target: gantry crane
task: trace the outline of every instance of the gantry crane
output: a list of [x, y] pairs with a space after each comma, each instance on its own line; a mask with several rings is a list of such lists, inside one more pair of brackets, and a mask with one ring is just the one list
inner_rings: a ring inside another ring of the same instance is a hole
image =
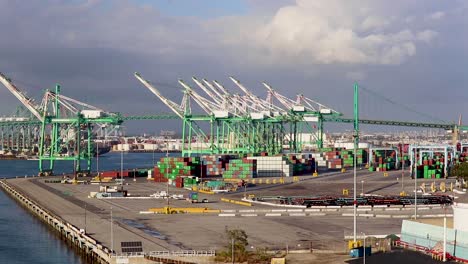
[[[295, 102], [293, 100], [279, 93], [268, 84], [265, 82], [261, 83], [267, 88], [268, 92], [268, 96], [271, 104], [274, 97], [285, 107], [288, 112], [292, 114], [300, 117], [300, 122], [296, 123], [295, 126], [300, 126], [296, 129], [301, 130], [301, 123], [306, 122], [316, 122], [317, 124], [316, 144], [318, 148], [323, 148], [323, 122], [325, 117], [332, 117], [336, 118], [342, 116], [341, 113], [326, 106], [301, 94], [297, 95]], [[290, 142], [299, 142], [301, 139], [296, 139], [294, 140], [290, 140]], [[297, 146], [293, 148], [299, 148]]]
[[[74, 167], [75, 175], [89, 174], [91, 170], [91, 162], [93, 157], [92, 146], [93, 129], [95, 125], [101, 125], [105, 124], [120, 125], [123, 121], [121, 114], [105, 112], [101, 109], [60, 94], [61, 89], [59, 84], [56, 85], [54, 91], [46, 90], [40, 105], [36, 104], [32, 98], [27, 97], [25, 93], [18, 88], [11, 80], [2, 73], [0, 73], [0, 81], [38, 120], [41, 124], [41, 128], [39, 138], [39, 175], [44, 176], [52, 175], [53, 173], [55, 162], [59, 160], [65, 160], [74, 161]], [[81, 161], [86, 161], [87, 165], [85, 170], [81, 170]], [[50, 162], [48, 168], [45, 167], [44, 161]]]

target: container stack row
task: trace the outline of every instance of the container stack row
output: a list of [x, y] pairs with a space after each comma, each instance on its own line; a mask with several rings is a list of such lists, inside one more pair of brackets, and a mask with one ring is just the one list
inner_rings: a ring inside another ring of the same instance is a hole
[[233, 159], [229, 161], [230, 162], [225, 165], [226, 166], [225, 170], [223, 173], [223, 178], [230, 179], [239, 179], [256, 178], [257, 176], [257, 160], [253, 159], [250, 159], [244, 158], [242, 159]]
[[203, 176], [219, 176], [223, 174], [225, 167], [226, 169], [226, 164], [232, 159], [236, 158], [235, 156], [231, 155], [205, 155], [201, 157], [202, 164]]
[[247, 157], [247, 159], [252, 160], [257, 160], [257, 177], [288, 177], [293, 176], [293, 166], [289, 162], [287, 157], [283, 156], [254, 156], [250, 157]]
[[375, 150], [373, 160], [371, 160], [371, 166], [369, 166], [369, 171], [387, 171], [395, 169], [396, 158], [395, 160], [395, 158], [396, 152], [392, 150]]
[[200, 174], [200, 159], [197, 157], [165, 157], [160, 160], [157, 165], [154, 169], [153, 176], [155, 181], [159, 181], [165, 178], [172, 181], [176, 180], [177, 176], [191, 176]]
[[332, 169], [339, 169], [343, 168], [343, 161], [340, 155], [340, 151], [336, 150], [331, 151], [325, 152], [325, 157], [327, 161], [327, 168]]
[[294, 176], [298, 175], [309, 174], [315, 172], [315, 158], [312, 157], [312, 154], [290, 154], [288, 156], [287, 155], [289, 163], [293, 166], [293, 174]]
[[423, 156], [422, 164], [420, 164], [417, 168], [417, 178], [420, 178], [431, 179], [444, 177], [444, 158], [442, 154], [437, 154], [433, 157]]

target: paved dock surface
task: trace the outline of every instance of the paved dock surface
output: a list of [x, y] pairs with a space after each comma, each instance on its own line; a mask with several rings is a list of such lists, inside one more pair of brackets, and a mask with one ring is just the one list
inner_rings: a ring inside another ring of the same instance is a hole
[[[164, 207], [167, 202], [162, 199], [102, 199], [88, 198], [89, 193], [98, 191], [99, 185], [78, 185], [54, 183], [45, 183], [46, 178], [20, 178], [7, 180], [16, 188], [65, 220], [81, 228], [86, 228], [87, 233], [111, 249], [111, 226], [110, 222], [111, 208], [114, 222], [113, 229], [113, 247], [116, 252], [120, 252], [120, 241], [143, 241], [144, 252], [166, 250], [173, 251], [189, 249], [199, 250], [220, 249], [226, 245], [225, 229], [237, 228], [245, 230], [249, 238], [249, 243], [252, 248], [263, 247], [283, 249], [287, 246], [299, 248], [303, 247], [324, 248], [344, 251], [344, 236], [352, 235], [353, 223], [352, 217], [343, 216], [352, 212], [351, 208], [345, 208], [339, 211], [332, 210], [324, 215], [298, 214], [281, 214], [277, 217], [255, 212], [263, 210], [279, 209], [270, 206], [260, 205], [245, 207], [239, 205], [221, 202], [220, 198], [240, 199], [244, 195], [243, 191], [230, 194], [209, 195], [199, 194], [201, 199], [208, 198], [210, 203], [192, 204], [183, 200], [170, 200], [171, 206], [178, 207], [207, 207], [225, 211], [229, 210], [237, 212], [248, 210], [255, 211], [232, 217], [222, 217], [217, 214], [194, 215], [190, 214], [165, 215], [157, 214], [140, 214], [140, 211], [146, 211], [150, 208]], [[304, 181], [281, 185], [263, 185], [248, 189], [247, 194], [264, 195], [319, 195], [323, 194], [340, 195], [343, 188], [348, 188], [352, 194], [352, 171], [316, 177], [302, 177]], [[382, 194], [397, 194], [403, 189], [410, 194], [414, 187], [414, 182], [407, 176], [404, 186], [396, 178], [401, 177], [401, 172], [390, 172], [388, 177], [384, 177], [382, 172], [369, 172], [361, 169], [358, 176], [358, 192], [362, 188], [360, 180], [364, 181], [364, 191]], [[364, 231], [369, 235], [400, 234], [402, 218], [358, 217], [358, 232]], [[158, 191], [166, 190], [167, 186], [161, 183], [148, 182], [144, 179], [130, 180], [125, 187], [131, 195], [147, 196]], [[389, 210], [380, 214], [396, 215], [401, 214], [412, 215], [410, 210]], [[418, 214], [426, 214], [445, 213], [442, 209], [420, 210]], [[170, 193], [187, 195], [189, 191], [170, 187]]]

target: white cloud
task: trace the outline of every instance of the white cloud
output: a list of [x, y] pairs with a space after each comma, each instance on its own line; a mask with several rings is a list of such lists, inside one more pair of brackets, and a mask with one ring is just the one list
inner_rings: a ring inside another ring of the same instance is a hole
[[361, 29], [365, 31], [370, 30], [379, 30], [388, 25], [389, 25], [390, 22], [386, 19], [382, 17], [370, 16], [368, 18], [367, 16], [361, 24]]
[[438, 33], [434, 31], [430, 30], [424, 30], [426, 31], [419, 32], [417, 35], [418, 40], [420, 40], [428, 43], [434, 39], [436, 36], [437, 38]]
[[[219, 56], [224, 58], [241, 60], [246, 64], [283, 66], [321, 64], [400, 64], [415, 54], [420, 42], [431, 42], [438, 33], [430, 29], [416, 30], [411, 27], [416, 23], [404, 23], [406, 16], [396, 11], [389, 12], [387, 7], [381, 6], [374, 1], [364, 1], [359, 5], [347, 0], [298, 0], [294, 3], [281, 7], [274, 13], [260, 15], [253, 13], [247, 15], [224, 17], [209, 20], [192, 17], [175, 17], [164, 16], [155, 7], [137, 4], [126, 0], [113, 1], [111, 6], [99, 0], [90, 0], [75, 4], [62, 0], [53, 0], [58, 3], [48, 8], [42, 8], [38, 2], [35, 13], [19, 15], [29, 18], [28, 21], [16, 20], [11, 31], [16, 36], [7, 40], [12, 42], [16, 40], [41, 46], [59, 45], [75, 48], [109, 48], [122, 51], [148, 55], [163, 55], [171, 59], [184, 59], [188, 56]], [[0, 10], [0, 15], [7, 15], [7, 11]], [[22, 4], [27, 11], [28, 4]], [[70, 20], [69, 16], [77, 19]]]
[[437, 11], [439, 12], [432, 13], [429, 17], [430, 19], [437, 20], [441, 19], [445, 17], [445, 13], [441, 11]]
[[295, 4], [280, 8], [271, 18], [246, 26], [245, 23], [234, 24], [224, 28], [228, 33], [233, 31], [241, 33], [235, 37], [224, 35], [225, 39], [232, 45], [249, 47], [242, 52], [260, 56], [255, 61], [263, 60], [272, 63], [285, 63], [289, 61], [297, 63], [317, 63], [330, 64], [335, 63], [358, 64], [399, 64], [415, 54], [418, 41], [430, 42], [437, 34], [433, 31], [427, 30], [419, 32], [392, 22], [399, 21], [398, 17], [377, 12], [378, 8], [371, 2], [364, 2], [359, 8], [349, 1], [339, 0], [324, 1], [312, 0], [297, 0]]

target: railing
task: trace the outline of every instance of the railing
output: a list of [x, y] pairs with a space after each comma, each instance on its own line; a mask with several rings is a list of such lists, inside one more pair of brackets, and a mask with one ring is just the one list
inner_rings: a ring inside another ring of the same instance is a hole
[[146, 255], [145, 254], [144, 252], [130, 252], [128, 253], [122, 253], [112, 254], [112, 257], [115, 258], [135, 258], [139, 257], [142, 258]]
[[174, 256], [181, 257], [201, 257], [206, 256], [210, 257], [215, 256], [215, 250], [186, 250], [184, 251], [152, 251], [148, 252], [147, 256], [162, 257], [176, 257]]

